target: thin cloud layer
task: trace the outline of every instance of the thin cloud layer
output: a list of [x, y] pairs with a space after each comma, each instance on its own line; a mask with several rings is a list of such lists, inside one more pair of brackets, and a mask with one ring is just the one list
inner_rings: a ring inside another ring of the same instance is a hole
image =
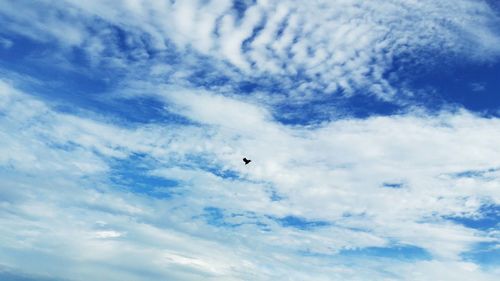
[[[414, 114], [404, 116], [338, 121], [317, 129], [293, 128], [275, 124], [256, 106], [202, 92], [178, 92], [165, 95], [185, 116], [202, 125], [190, 126], [125, 128], [106, 122], [60, 113], [3, 83], [2, 88], [2, 147], [3, 209], [2, 224], [13, 231], [4, 231], [2, 236], [3, 260], [15, 265], [19, 262], [13, 253], [20, 252], [35, 257], [28, 267], [32, 273], [40, 273], [43, 267], [53, 268], [58, 277], [74, 279], [105, 276], [112, 281], [127, 277], [139, 281], [146, 276], [168, 277], [181, 280], [255, 278], [263, 281], [292, 275], [297, 281], [307, 277], [327, 280], [333, 276], [355, 280], [368, 276], [382, 280], [387, 273], [378, 272], [375, 267], [391, 265], [406, 271], [391, 270], [394, 279], [415, 280], [403, 273], [419, 271], [432, 277], [437, 267], [453, 266], [442, 278], [453, 278], [456, 268], [462, 268], [476, 280], [493, 280], [493, 275], [460, 257], [478, 243], [499, 243], [493, 229], [471, 229], [447, 220], [449, 216], [474, 217], [484, 204], [499, 204], [498, 187], [498, 172], [493, 171], [486, 177], [455, 177], [456, 173], [500, 167], [496, 147], [498, 120], [480, 118], [465, 112], [454, 114], [444, 113], [431, 119]], [[113, 161], [125, 161], [134, 155], [143, 155], [134, 165], [145, 165], [146, 175], [162, 177], [175, 182], [175, 193], [165, 199], [143, 195], [154, 187], [141, 191], [120, 190], [115, 182], [109, 180], [113, 172]], [[417, 263], [382, 259], [365, 267], [363, 255], [343, 260], [339, 257], [367, 248], [388, 249], [399, 246], [405, 254], [423, 260]], [[252, 116], [239, 131], [231, 120], [237, 120], [242, 112], [253, 112]], [[61, 272], [52, 266], [59, 259], [69, 259], [70, 268]], [[240, 163], [240, 154], [252, 151], [253, 165], [245, 166]], [[397, 189], [383, 188], [383, 182], [404, 182], [404, 186]], [[225, 104], [231, 105], [232, 111], [222, 111], [218, 107]], [[421, 249], [411, 255], [409, 246]], [[296, 268], [296, 263], [309, 264]], [[272, 192], [280, 196], [273, 199]]]

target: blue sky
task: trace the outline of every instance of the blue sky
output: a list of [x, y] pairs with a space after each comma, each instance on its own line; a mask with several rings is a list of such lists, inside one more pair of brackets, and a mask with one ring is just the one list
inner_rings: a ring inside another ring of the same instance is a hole
[[[76, 1], [6, 1], [0, 2], [0, 258], [0, 280], [452, 280], [494, 281], [500, 273], [500, 6], [494, 1], [469, 0], [375, 1], [349, 0], [313, 1], [148, 1], [144, 0]], [[242, 163], [243, 156], [253, 160], [248, 166]]]

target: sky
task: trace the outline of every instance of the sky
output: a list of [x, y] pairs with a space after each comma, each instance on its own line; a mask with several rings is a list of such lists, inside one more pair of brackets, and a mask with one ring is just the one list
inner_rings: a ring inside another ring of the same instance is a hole
[[[407, 280], [494, 281], [500, 274], [500, 6], [496, 0], [318, 0], [312, 1], [230, 0], [86, 0], [6, 0], [0, 1], [0, 220], [0, 279], [5, 281], [152, 280]], [[242, 157], [253, 160], [245, 166]]]

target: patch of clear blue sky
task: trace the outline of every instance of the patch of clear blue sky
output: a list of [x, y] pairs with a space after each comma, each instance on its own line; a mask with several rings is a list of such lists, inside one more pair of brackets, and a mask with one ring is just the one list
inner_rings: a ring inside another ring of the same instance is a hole
[[473, 217], [458, 216], [454, 216], [446, 217], [446, 219], [465, 226], [466, 227], [481, 230], [491, 230], [500, 228], [500, 205], [492, 204], [485, 204], [480, 207], [478, 211], [478, 215]]
[[[235, 171], [224, 169], [216, 163], [212, 163], [209, 156], [192, 155], [188, 156], [186, 161], [181, 161], [174, 163], [160, 163], [144, 154], [138, 154], [136, 153], [124, 159], [108, 159], [111, 170], [109, 174], [109, 179], [114, 185], [118, 187], [134, 193], [141, 194], [161, 199], [167, 199], [183, 194], [182, 183], [176, 180], [154, 175], [151, 174], [157, 166], [166, 167], [174, 166], [191, 169], [200, 169], [208, 172], [227, 180], [240, 179], [240, 175]], [[65, 145], [60, 149], [67, 149]]]
[[395, 58], [392, 67], [387, 73], [393, 73], [398, 77], [397, 82], [418, 94], [408, 100], [410, 104], [424, 107], [432, 111], [441, 109], [446, 106], [451, 106], [462, 107], [468, 110], [488, 116], [500, 117], [500, 97], [498, 90], [500, 87], [500, 59], [479, 62], [465, 61], [455, 57], [449, 57], [437, 56], [432, 53], [422, 53], [421, 55], [424, 59], [425, 64], [411, 62], [411, 57], [407, 57], [403, 56]]
[[286, 227], [290, 227], [302, 230], [312, 230], [316, 228], [329, 226], [332, 224], [326, 221], [316, 220], [309, 220], [305, 218], [289, 215], [291, 216], [287, 216], [279, 218], [272, 218], [282, 226]]
[[[293, 228], [305, 231], [312, 231], [318, 228], [331, 226], [330, 222], [318, 220], [309, 220], [305, 218], [291, 215], [283, 217], [266, 216], [264, 217], [257, 217], [255, 213], [250, 212], [242, 213], [232, 213], [224, 209], [211, 206], [213, 207], [207, 207], [203, 209], [203, 214], [199, 216], [204, 219], [209, 224], [218, 227], [228, 228], [233, 228], [248, 224], [254, 224], [264, 230], [268, 229], [269, 225], [266, 221], [277, 223], [281, 226]], [[243, 218], [237, 222], [233, 222], [233, 218], [239, 217]]]
[[500, 170], [500, 168], [488, 168], [490, 169], [480, 170], [472, 170], [464, 171], [452, 174], [451, 175], [452, 177], [457, 178], [484, 178], [487, 174], [488, 173], [494, 172]]
[[342, 250], [339, 254], [342, 256], [360, 256], [382, 258], [391, 258], [400, 260], [404, 261], [423, 260], [428, 260], [432, 259], [431, 254], [424, 249], [416, 246], [408, 245], [395, 245], [390, 247], [371, 247], [356, 249], [346, 250]]
[[272, 188], [267, 192], [270, 193], [270, 197], [271, 201], [280, 201], [286, 198], [282, 196], [274, 189]]
[[200, 216], [205, 219], [208, 224], [219, 227], [235, 227], [240, 226], [243, 224], [241, 223], [235, 223], [227, 222], [225, 218], [224, 210], [220, 208], [214, 207], [207, 207], [203, 209], [204, 213]]
[[[90, 98], [93, 93], [107, 91], [113, 82], [111, 73], [107, 74], [100, 69], [96, 69], [90, 70], [87, 59], [81, 50], [77, 49], [73, 49], [69, 51], [61, 49], [57, 43], [53, 41], [47, 42], [39, 42], [23, 36], [15, 34], [6, 34], [0, 33], [1, 36], [12, 41], [13, 43], [12, 47], [0, 49], [0, 57], [1, 65], [4, 69], [33, 77], [45, 83], [37, 90], [42, 90], [45, 88], [53, 95], [70, 96], [81, 103]], [[66, 67], [72, 65], [73, 69]], [[81, 99], [76, 99], [81, 96]]]
[[369, 247], [353, 249], [345, 249], [334, 255], [317, 253], [309, 251], [303, 251], [301, 255], [308, 256], [315, 256], [333, 259], [339, 257], [343, 259], [350, 258], [358, 258], [379, 259], [383, 258], [409, 262], [413, 261], [422, 260], [431, 260], [432, 256], [429, 252], [424, 249], [423, 248], [411, 245], [398, 245], [397, 244], [384, 247]]
[[167, 199], [180, 194], [183, 192], [179, 188], [179, 183], [175, 180], [152, 175], [150, 174], [151, 168], [154, 164], [154, 160], [150, 159], [144, 155], [135, 154], [128, 158], [123, 160], [115, 160], [111, 161], [111, 171], [108, 179], [116, 186], [124, 189], [131, 193], [141, 194], [161, 199]]
[[236, 171], [231, 170], [227, 169], [224, 169], [220, 166], [216, 164], [207, 165], [205, 164], [206, 165], [201, 165], [204, 169], [205, 170], [221, 178], [226, 179], [236, 180], [237, 179], [241, 179], [240, 174]]
[[402, 188], [404, 185], [403, 183], [395, 182], [384, 182], [382, 185], [382, 187], [396, 189]]
[[498, 243], [490, 243], [480, 243], [476, 245], [473, 249], [467, 252], [462, 254], [462, 257], [466, 260], [473, 262], [487, 268], [496, 268], [500, 267], [500, 248], [498, 248]]
[[233, 9], [236, 13], [238, 19], [240, 19], [244, 17], [244, 14], [245, 12], [248, 8], [256, 3], [256, 0], [237, 0], [233, 1]]
[[[255, 213], [251, 212], [239, 213], [232, 213], [225, 210], [221, 208], [210, 206], [212, 207], [205, 207], [201, 215], [194, 218], [203, 218], [207, 224], [217, 227], [228, 228], [236, 228], [245, 225], [254, 225], [262, 230], [267, 231], [269, 230], [269, 226], [264, 222], [262, 218], [257, 217]], [[239, 218], [238, 222], [233, 222], [234, 218]]]

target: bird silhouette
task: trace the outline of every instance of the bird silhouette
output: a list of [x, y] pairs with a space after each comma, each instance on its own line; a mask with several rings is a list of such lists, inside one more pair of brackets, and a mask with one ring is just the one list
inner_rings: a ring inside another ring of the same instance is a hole
[[244, 162], [246, 166], [248, 164], [252, 161], [250, 159], [243, 158], [243, 162]]

